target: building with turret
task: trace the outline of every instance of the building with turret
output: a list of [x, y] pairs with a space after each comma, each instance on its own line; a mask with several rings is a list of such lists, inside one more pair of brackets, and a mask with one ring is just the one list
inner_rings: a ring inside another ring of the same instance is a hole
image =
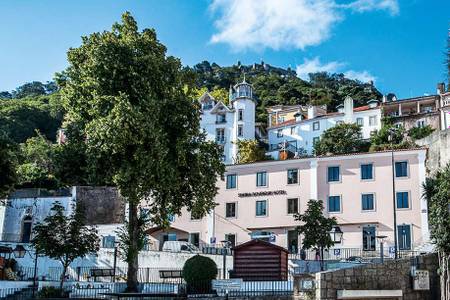
[[206, 132], [208, 140], [214, 141], [223, 148], [223, 160], [225, 164], [233, 164], [236, 160], [238, 151], [237, 140], [255, 140], [255, 113], [256, 101], [253, 95], [253, 89], [252, 85], [246, 82], [244, 77], [243, 81], [230, 88], [228, 103], [226, 103], [220, 99], [216, 99], [207, 92], [202, 95], [199, 99], [201, 106], [201, 118], [200, 125]]

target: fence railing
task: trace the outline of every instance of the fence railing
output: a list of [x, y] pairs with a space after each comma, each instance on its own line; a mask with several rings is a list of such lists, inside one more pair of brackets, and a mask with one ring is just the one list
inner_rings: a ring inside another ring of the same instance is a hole
[[[370, 250], [370, 251], [359, 248], [335, 248], [333, 249], [327, 249], [323, 251], [323, 260], [346, 260], [350, 261], [367, 260], [378, 258], [380, 258], [380, 249]], [[304, 254], [297, 253], [293, 253], [289, 254], [289, 259], [294, 260], [321, 260], [320, 253], [314, 250], [305, 250]], [[421, 254], [421, 251], [409, 250], [397, 250], [398, 258], [406, 258], [419, 255]], [[384, 258], [393, 258], [395, 254], [388, 252], [391, 250], [385, 246], [383, 253]]]

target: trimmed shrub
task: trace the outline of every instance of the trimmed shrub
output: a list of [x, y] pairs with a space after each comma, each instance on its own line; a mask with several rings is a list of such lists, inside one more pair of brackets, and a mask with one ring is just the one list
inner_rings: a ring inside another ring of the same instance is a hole
[[38, 298], [43, 298], [41, 299], [50, 298], [69, 298], [69, 293], [63, 290], [62, 292], [59, 288], [51, 286], [46, 286], [48, 287], [43, 287], [38, 293]]
[[197, 255], [187, 260], [183, 267], [182, 274], [184, 280], [186, 281], [189, 293], [207, 293], [211, 291], [211, 281], [217, 277], [218, 270], [216, 264], [213, 260], [209, 258], [204, 256]]
[[414, 139], [421, 139], [428, 136], [436, 130], [429, 125], [425, 125], [427, 126], [419, 127], [414, 127], [409, 130], [408, 133], [409, 136]]

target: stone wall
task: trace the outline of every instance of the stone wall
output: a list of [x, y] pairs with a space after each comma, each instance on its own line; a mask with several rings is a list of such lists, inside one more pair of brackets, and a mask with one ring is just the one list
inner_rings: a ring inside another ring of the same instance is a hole
[[76, 186], [76, 197], [77, 203], [81, 203], [85, 210], [87, 223], [91, 225], [106, 224], [112, 224], [123, 223], [125, 215], [125, 204], [116, 187], [102, 187], [80, 186]]
[[316, 274], [316, 299], [327, 300], [332, 300], [337, 299], [337, 290], [403, 290], [403, 300], [430, 300], [439, 299], [439, 278], [437, 274], [438, 264], [437, 254], [429, 254], [431, 255], [420, 256], [416, 259], [416, 270], [428, 270], [430, 274], [430, 291], [417, 291], [413, 290], [411, 272], [411, 267], [413, 263], [410, 259], [394, 260], [388, 261], [382, 264], [370, 264], [352, 268], [332, 271], [321, 272]]
[[450, 129], [445, 130], [438, 130], [434, 132], [429, 136], [422, 139], [416, 141], [417, 144], [421, 146], [425, 146], [429, 148], [427, 158], [426, 166], [429, 173], [432, 173], [449, 162], [450, 162]]

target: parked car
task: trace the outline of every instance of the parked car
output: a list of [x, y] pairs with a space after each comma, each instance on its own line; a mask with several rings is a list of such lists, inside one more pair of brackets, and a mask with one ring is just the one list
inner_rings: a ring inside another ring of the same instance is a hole
[[163, 243], [162, 251], [177, 252], [193, 253], [197, 253], [201, 251], [198, 248], [192, 244], [188, 242], [182, 241], [167, 241]]

